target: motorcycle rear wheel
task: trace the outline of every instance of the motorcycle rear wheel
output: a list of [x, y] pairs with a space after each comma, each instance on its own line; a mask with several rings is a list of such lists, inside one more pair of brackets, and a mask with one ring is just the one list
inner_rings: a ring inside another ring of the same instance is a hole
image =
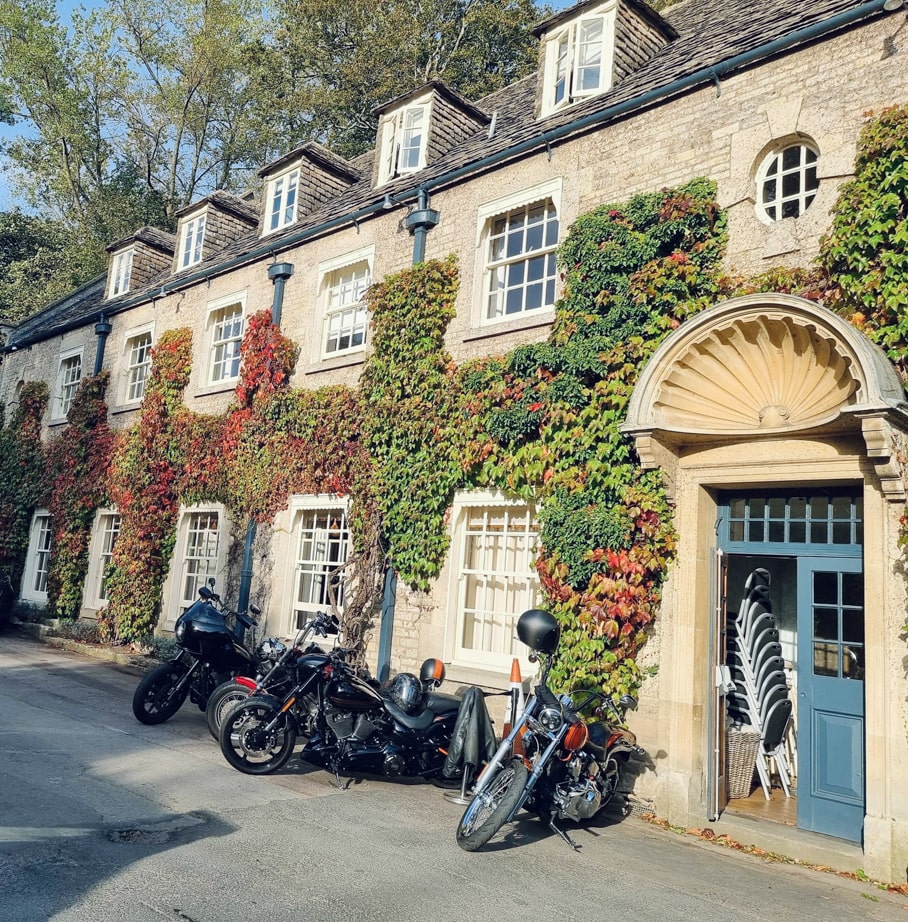
[[514, 758], [502, 766], [494, 777], [479, 794], [475, 795], [466, 809], [457, 828], [456, 835], [457, 844], [466, 851], [476, 851], [488, 842], [503, 825], [516, 805], [526, 785], [528, 778], [528, 771], [522, 759]]
[[219, 740], [220, 725], [227, 713], [250, 695], [250, 689], [246, 686], [238, 683], [234, 678], [218, 686], [209, 697], [206, 707], [206, 720], [209, 731], [215, 740]]
[[185, 667], [172, 662], [159, 665], [141, 680], [134, 693], [132, 705], [134, 715], [141, 723], [150, 725], [162, 723], [172, 717], [185, 701], [189, 690], [187, 685], [178, 692], [174, 689], [187, 672]]
[[248, 702], [235, 705], [223, 718], [219, 735], [221, 751], [230, 765], [245, 774], [259, 775], [271, 773], [281, 768], [291, 756], [296, 740], [296, 729], [292, 719], [285, 714], [281, 716], [276, 726], [270, 732], [264, 729], [279, 713], [269, 702]]

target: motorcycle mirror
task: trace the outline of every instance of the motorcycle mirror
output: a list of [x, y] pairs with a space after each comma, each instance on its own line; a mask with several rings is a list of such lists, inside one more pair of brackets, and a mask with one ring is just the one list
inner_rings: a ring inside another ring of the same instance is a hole
[[214, 578], [210, 576], [207, 582], [209, 587], [213, 590], [215, 586], [216, 582]]
[[249, 609], [252, 614], [257, 617], [260, 615], [262, 610], [256, 605], [252, 604]]
[[630, 695], [625, 694], [620, 697], [619, 704], [626, 710], [636, 710], [638, 704], [637, 699]]

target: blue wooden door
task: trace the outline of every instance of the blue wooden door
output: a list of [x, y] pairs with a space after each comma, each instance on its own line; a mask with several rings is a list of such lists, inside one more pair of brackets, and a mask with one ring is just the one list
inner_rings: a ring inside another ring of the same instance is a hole
[[798, 640], [797, 695], [798, 770], [797, 813], [798, 827], [861, 842], [864, 811], [864, 594], [861, 558], [809, 557], [798, 558]]

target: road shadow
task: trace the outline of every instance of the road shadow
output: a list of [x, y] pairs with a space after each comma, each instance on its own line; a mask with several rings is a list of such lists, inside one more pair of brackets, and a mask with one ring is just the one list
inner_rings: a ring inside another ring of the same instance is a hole
[[58, 913], [72, 906], [101, 883], [135, 862], [195, 842], [223, 837], [237, 831], [235, 827], [208, 811], [196, 811], [189, 813], [174, 813], [126, 824], [61, 826], [53, 829], [4, 827], [0, 847], [0, 880], [4, 881], [0, 911], [0, 922], [26, 922], [51, 919]]

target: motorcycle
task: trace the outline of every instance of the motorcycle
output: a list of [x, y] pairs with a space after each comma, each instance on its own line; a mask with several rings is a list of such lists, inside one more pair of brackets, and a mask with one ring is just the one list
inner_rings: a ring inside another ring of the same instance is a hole
[[[294, 675], [294, 684], [282, 698], [259, 691], [234, 707], [223, 717], [218, 740], [227, 762], [243, 773], [257, 775], [275, 772], [290, 759], [299, 733], [308, 737], [300, 756], [302, 760], [332, 772], [342, 788], [341, 775], [372, 775], [420, 777], [441, 780], [445, 759], [461, 700], [455, 696], [430, 691], [443, 679], [443, 667], [439, 660], [426, 660], [422, 680], [408, 673], [401, 673], [387, 686], [377, 689], [375, 681], [364, 677], [347, 663], [342, 649], [291, 656], [284, 664]], [[330, 633], [338, 633], [337, 622], [322, 626]]]
[[[206, 719], [209, 731], [215, 740], [219, 739], [220, 727], [224, 717], [232, 708], [253, 694], [264, 692], [282, 698], [293, 682], [292, 671], [287, 667], [292, 660], [306, 653], [320, 653], [323, 649], [316, 643], [310, 643], [304, 649], [303, 645], [312, 633], [326, 639], [330, 631], [335, 634], [338, 622], [336, 617], [319, 612], [304, 628], [290, 647], [278, 638], [265, 638], [256, 649], [256, 656], [259, 663], [258, 671], [254, 679], [244, 675], [237, 675], [220, 684], [210, 695], [206, 707]], [[311, 714], [314, 708], [314, 698], [309, 695], [304, 709], [298, 701], [295, 706], [305, 736], [311, 723]]]
[[[250, 614], [229, 611], [213, 590], [214, 580], [209, 580], [209, 586], [198, 587], [199, 598], [177, 619], [174, 630], [178, 651], [171, 660], [156, 667], [141, 680], [134, 693], [132, 705], [135, 718], [145, 724], [157, 724], [166, 721], [176, 713], [188, 697], [204, 711], [212, 691], [228, 678], [239, 674], [255, 675], [257, 670], [256, 657], [245, 644], [247, 631], [254, 628], [261, 610], [255, 604], [249, 607]], [[235, 622], [233, 629], [227, 624], [228, 617]]]
[[[609, 696], [593, 691], [576, 705], [568, 695], [555, 695], [547, 685], [551, 662], [560, 638], [559, 624], [550, 613], [536, 608], [519, 616], [516, 634], [536, 655], [544, 657], [540, 678], [523, 711], [479, 777], [456, 831], [456, 841], [463, 850], [477, 851], [524, 807], [548, 822], [549, 827], [574, 849], [579, 847], [555, 822], [563, 820], [581, 821], [591, 818], [611, 801], [619, 787], [621, 773], [632, 754], [643, 754], [633, 733], [624, 726], [622, 713]], [[586, 720], [580, 715], [596, 702], [615, 720], [611, 723]], [[627, 694], [618, 701], [623, 712], [636, 707], [636, 700]]]

